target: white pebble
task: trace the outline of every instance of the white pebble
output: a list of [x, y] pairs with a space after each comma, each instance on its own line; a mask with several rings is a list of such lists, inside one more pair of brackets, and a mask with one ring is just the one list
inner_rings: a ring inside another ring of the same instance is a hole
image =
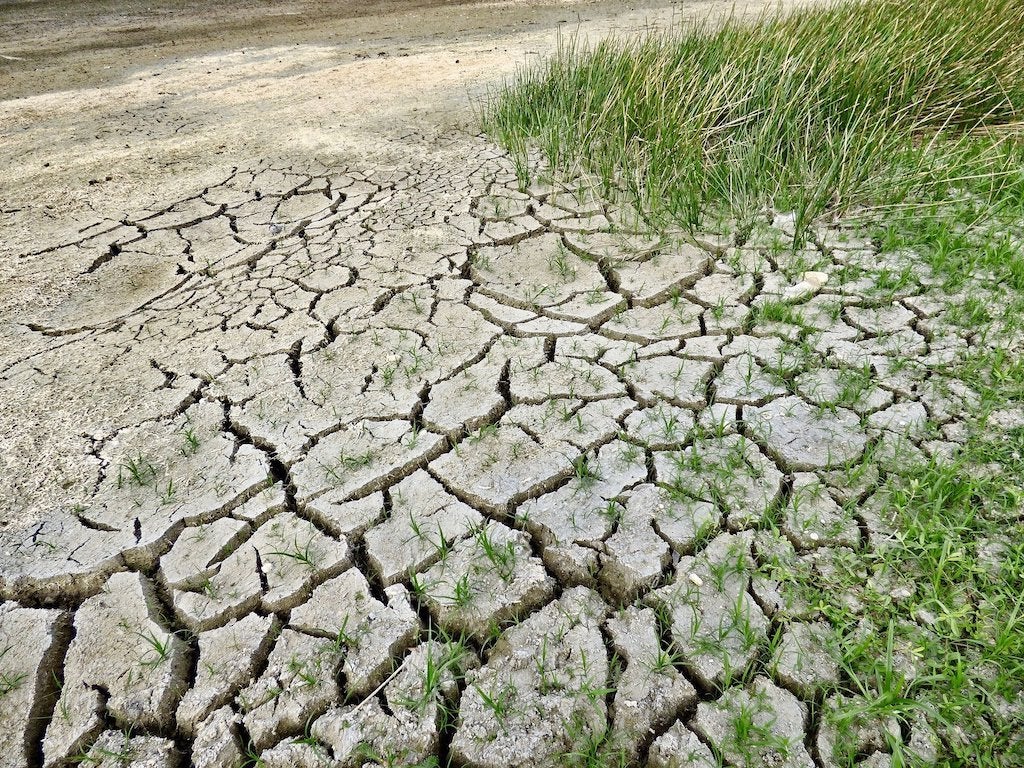
[[814, 288], [819, 288], [829, 281], [827, 273], [816, 271], [809, 271], [802, 274], [802, 281], [809, 284]]

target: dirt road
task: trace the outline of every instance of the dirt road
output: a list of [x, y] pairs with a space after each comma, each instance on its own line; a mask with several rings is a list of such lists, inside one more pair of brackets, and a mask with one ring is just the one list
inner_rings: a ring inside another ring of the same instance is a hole
[[404, 55], [434, 44], [454, 44], [503, 38], [560, 24], [590, 23], [626, 12], [660, 11], [670, 3], [645, 0], [623, 3], [570, 0], [566, 2], [442, 0], [348, 0], [344, 2], [297, 0], [271, 3], [234, 0], [226, 3], [162, 0], [158, 2], [117, 2], [96, 0], [68, 3], [31, 0], [0, 3], [0, 55], [4, 55], [3, 89], [7, 97], [29, 96], [45, 91], [104, 85], [142, 66], [229, 50], [308, 44], [330, 46], [355, 58]]

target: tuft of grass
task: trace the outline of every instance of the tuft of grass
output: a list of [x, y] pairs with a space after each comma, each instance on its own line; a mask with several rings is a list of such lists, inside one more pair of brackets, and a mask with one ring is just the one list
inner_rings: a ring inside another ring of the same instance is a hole
[[143, 639], [149, 647], [146, 651], [145, 656], [141, 661], [142, 665], [148, 668], [154, 668], [164, 662], [169, 656], [171, 649], [171, 637], [161, 638], [157, 636], [154, 632], [146, 630], [146, 632], [136, 631], [133, 633]]
[[135, 456], [127, 455], [118, 466], [117, 487], [122, 488], [125, 483], [129, 481], [136, 487], [141, 488], [157, 482], [158, 470], [149, 459], [140, 452]]
[[787, 14], [772, 9], [750, 24], [739, 19], [687, 21], [680, 29], [631, 41], [605, 41], [586, 49], [575, 40], [563, 41], [555, 57], [521, 73], [483, 108], [484, 129], [511, 150], [525, 182], [527, 148], [538, 145], [557, 174], [594, 173], [607, 191], [627, 190], [651, 216], [698, 227], [719, 218], [746, 221], [768, 209], [796, 212], [797, 234], [822, 213], [871, 206], [914, 206], [968, 199], [982, 211], [1007, 200], [1024, 200], [1022, 113], [1024, 106], [1024, 5], [1017, 0], [865, 0], [803, 8]]
[[497, 721], [504, 727], [504, 722], [513, 712], [513, 704], [517, 696], [518, 692], [511, 682], [506, 682], [503, 686], [494, 688], [488, 692], [475, 685], [473, 687], [480, 696], [484, 707], [492, 713]]
[[16, 690], [22, 686], [29, 677], [26, 673], [5, 672], [0, 674], [0, 699]]
[[316, 561], [317, 555], [312, 546], [312, 538], [308, 539], [305, 544], [300, 544], [297, 536], [293, 541], [292, 548], [287, 550], [275, 550], [268, 553], [271, 556], [287, 558], [304, 565], [312, 569], [316, 567]]

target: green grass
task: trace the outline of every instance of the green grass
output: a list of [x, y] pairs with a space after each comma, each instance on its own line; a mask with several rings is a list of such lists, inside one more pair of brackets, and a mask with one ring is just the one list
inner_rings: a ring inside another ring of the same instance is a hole
[[924, 721], [938, 735], [937, 762], [920, 761], [915, 749], [896, 740], [889, 744], [896, 766], [1024, 766], [1024, 451], [1024, 425], [1002, 430], [989, 424], [989, 413], [1024, 402], [1024, 363], [996, 347], [938, 371], [967, 384], [978, 394], [977, 412], [965, 415], [971, 436], [953, 458], [905, 462], [888, 470], [868, 507], [882, 516], [882, 532], [875, 532], [869, 547], [831, 553], [826, 568], [783, 557], [761, 563], [765, 572], [782, 583], [789, 604], [810, 606], [835, 627], [842, 678], [837, 691], [847, 695], [846, 703], [828, 716], [839, 730], [837, 765], [853, 765], [854, 724], [892, 717], [905, 726]]
[[[944, 741], [942, 765], [985, 766], [1019, 765], [1024, 758], [1024, 710], [1018, 702], [1024, 688], [1024, 529], [1019, 515], [1024, 496], [1024, 428], [999, 441], [977, 439], [967, 446], [957, 461], [918, 464], [890, 477], [882, 490], [896, 531], [891, 540], [843, 560], [829, 577], [790, 570], [789, 590], [826, 615], [839, 634], [846, 692], [859, 696], [840, 716], [850, 718], [854, 712], [911, 722], [921, 714]], [[865, 585], [865, 568], [879, 580]], [[895, 749], [913, 765], [911, 750]], [[888, 588], [893, 583], [905, 585], [909, 594]], [[855, 597], [859, 608], [852, 610], [849, 597]]]
[[767, 209], [796, 212], [798, 230], [826, 211], [938, 201], [967, 198], [984, 211], [1024, 192], [1020, 122], [1024, 99], [1024, 5], [1015, 0], [872, 0], [820, 6], [785, 15], [771, 10], [752, 24], [735, 19], [688, 22], [679, 30], [634, 41], [605, 41], [590, 49], [565, 41], [555, 56], [509, 83], [484, 109], [484, 127], [512, 151], [525, 178], [527, 147], [539, 145], [556, 174], [595, 173], [609, 190], [624, 190], [635, 196], [645, 212], [698, 228], [717, 218], [746, 220]]

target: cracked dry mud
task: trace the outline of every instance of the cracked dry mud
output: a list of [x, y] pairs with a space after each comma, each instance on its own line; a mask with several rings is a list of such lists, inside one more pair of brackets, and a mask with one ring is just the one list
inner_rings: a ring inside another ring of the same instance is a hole
[[[144, 395], [80, 416], [74, 502], [24, 514], [0, 533], [0, 670], [10, 687], [0, 706], [0, 766], [61, 766], [84, 755], [98, 765], [230, 767], [260, 757], [266, 766], [412, 765], [435, 758], [481, 767], [557, 765], [603, 736], [633, 760], [658, 768], [743, 762], [730, 738], [736, 717], [772, 733], [754, 751], [763, 765], [830, 766], [833, 734], [811, 704], [839, 675], [828, 649], [829, 627], [770, 578], [770, 564], [782, 558], [827, 571], [849, 549], [872, 548], [889, 533], [883, 516], [867, 511], [882, 469], [908, 455], [940, 454], [961, 438], [956, 415], [972, 394], [929, 368], [966, 350], [970, 335], [943, 320], [945, 302], [922, 265], [896, 289], [886, 288], [887, 256], [838, 228], [819, 231], [816, 246], [795, 255], [720, 235], [652, 237], [628, 211], [575, 187], [536, 184], [521, 192], [511, 160], [482, 139], [456, 134], [419, 141], [421, 159], [392, 167], [244, 166], [182, 200], [90, 227], [57, 248], [86, 264], [86, 287], [57, 310], [28, 322], [22, 351], [0, 374], [3, 395], [44, 405], [48, 389], [87, 379], [93, 391], [130, 379]], [[858, 751], [887, 766], [888, 739], [927, 740], [927, 733], [866, 721]], [[793, 294], [803, 270], [828, 272], [823, 288]]]

